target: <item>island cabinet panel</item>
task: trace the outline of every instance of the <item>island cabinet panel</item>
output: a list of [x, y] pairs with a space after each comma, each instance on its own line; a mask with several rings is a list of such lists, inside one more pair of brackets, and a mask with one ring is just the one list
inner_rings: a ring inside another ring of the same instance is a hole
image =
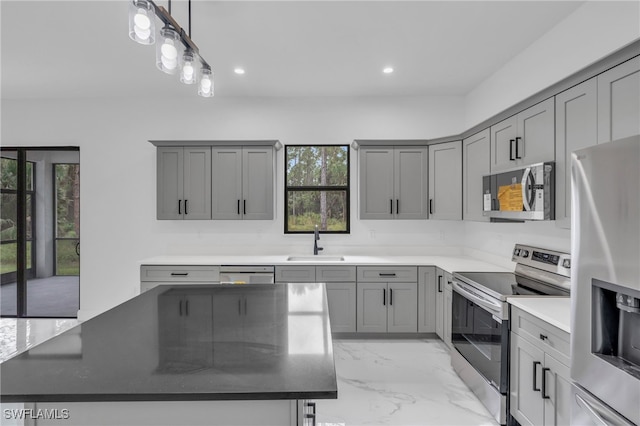
[[483, 216], [483, 176], [491, 173], [491, 137], [490, 129], [488, 128], [480, 132], [463, 140], [463, 170], [462, 174], [463, 182], [462, 188], [463, 192], [463, 219], [474, 221], [489, 221], [489, 217]]
[[512, 305], [511, 314], [513, 319], [511, 323], [510, 360], [510, 413], [522, 425], [563, 425], [570, 424], [571, 391], [569, 347], [569, 334]]
[[316, 266], [275, 266], [275, 283], [300, 282], [316, 282]]
[[462, 150], [461, 141], [454, 141], [445, 143], [429, 146], [429, 201], [428, 205], [430, 219], [451, 220], [462, 220]]
[[556, 160], [556, 196], [555, 209], [556, 225], [563, 228], [571, 228], [571, 152], [597, 144], [597, 78], [595, 77], [560, 93], [555, 97], [556, 107], [556, 150], [555, 154]]
[[637, 56], [603, 73], [598, 76], [598, 142], [602, 143], [640, 134], [640, 56]]
[[418, 267], [418, 332], [425, 333], [434, 333], [436, 330], [436, 294], [437, 290], [436, 281], [436, 267]]
[[327, 300], [331, 325], [331, 329], [333, 333], [340, 332], [356, 332], [356, 282], [326, 282], [326, 288]]
[[163, 294], [159, 298], [158, 310], [159, 320], [159, 342], [160, 348], [158, 370], [165, 373], [178, 372], [183, 372], [187, 369], [209, 368], [213, 363], [213, 348], [212, 297], [206, 294], [172, 292]]
[[536, 163], [554, 160], [555, 140], [555, 129], [554, 98], [549, 98], [491, 127], [491, 173], [518, 167], [525, 166]]
[[211, 147], [158, 147], [157, 152], [157, 219], [173, 219], [196, 220], [211, 219]]

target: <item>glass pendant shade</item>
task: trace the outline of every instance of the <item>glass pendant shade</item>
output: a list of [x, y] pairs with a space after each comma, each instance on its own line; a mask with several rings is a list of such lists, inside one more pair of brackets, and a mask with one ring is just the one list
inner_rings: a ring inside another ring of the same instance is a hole
[[166, 26], [160, 30], [160, 36], [156, 48], [156, 66], [162, 71], [168, 74], [176, 74], [179, 67], [178, 65], [179, 59], [182, 55], [183, 45], [179, 35], [173, 28]]
[[187, 48], [181, 58], [180, 69], [180, 81], [185, 84], [195, 84], [197, 81], [197, 69], [198, 71], [196, 60], [197, 60], [195, 52], [191, 49]]
[[132, 0], [129, 7], [129, 37], [138, 43], [145, 45], [150, 45], [154, 43], [155, 39], [155, 12], [154, 7], [148, 0]]
[[203, 67], [201, 70], [201, 74], [200, 83], [198, 87], [198, 95], [204, 97], [214, 97], [214, 92], [213, 73], [209, 67]]

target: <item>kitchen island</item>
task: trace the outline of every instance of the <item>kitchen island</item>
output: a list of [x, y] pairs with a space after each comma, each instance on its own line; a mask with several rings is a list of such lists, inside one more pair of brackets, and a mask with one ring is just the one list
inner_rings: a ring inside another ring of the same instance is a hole
[[330, 328], [324, 284], [317, 283], [266, 285], [159, 286], [93, 318], [1, 364], [0, 402], [24, 404], [26, 416], [38, 416], [38, 424], [90, 425], [95, 424], [147, 424], [218, 425], [250, 424], [297, 425], [305, 419], [304, 411], [313, 416], [313, 405], [304, 402], [311, 399], [338, 398]]

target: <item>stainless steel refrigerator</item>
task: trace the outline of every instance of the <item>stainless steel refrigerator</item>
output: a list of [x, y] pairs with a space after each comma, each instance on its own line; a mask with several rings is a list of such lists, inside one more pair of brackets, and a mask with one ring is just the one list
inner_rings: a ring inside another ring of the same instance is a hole
[[571, 423], [578, 425], [597, 425], [640, 424], [640, 135], [576, 151], [572, 155], [572, 289], [571, 377], [573, 381], [571, 400]]

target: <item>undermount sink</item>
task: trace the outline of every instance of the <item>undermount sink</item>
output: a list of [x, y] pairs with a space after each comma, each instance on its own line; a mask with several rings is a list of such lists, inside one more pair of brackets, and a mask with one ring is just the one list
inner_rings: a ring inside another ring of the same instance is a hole
[[344, 257], [340, 256], [322, 256], [318, 255], [314, 256], [313, 255], [309, 256], [289, 256], [286, 261], [290, 261], [294, 262], [296, 261], [303, 262], [335, 262], [344, 261]]

